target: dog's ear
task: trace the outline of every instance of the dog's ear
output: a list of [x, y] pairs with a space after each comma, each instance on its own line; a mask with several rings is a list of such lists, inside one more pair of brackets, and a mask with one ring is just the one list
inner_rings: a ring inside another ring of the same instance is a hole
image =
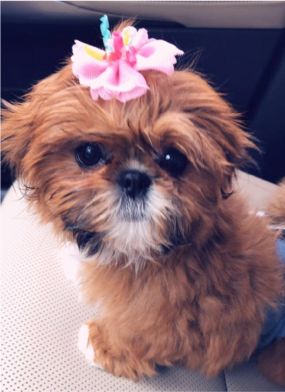
[[253, 162], [248, 150], [257, 148], [253, 140], [253, 137], [247, 132], [243, 130], [239, 116], [225, 100], [217, 94], [212, 103], [212, 109], [206, 107], [204, 112], [202, 122], [207, 122], [207, 128], [216, 144], [221, 150], [221, 159], [219, 163], [222, 170], [222, 175], [221, 194], [223, 199], [227, 199], [233, 192], [233, 179], [236, 174], [236, 170], [244, 167]]
[[190, 119], [202, 132], [207, 134], [212, 139], [219, 154], [217, 154], [217, 162], [222, 172], [222, 182], [221, 191], [224, 198], [231, 194], [231, 189], [232, 179], [235, 174], [236, 169], [240, 168], [253, 161], [249, 154], [249, 150], [257, 148], [251, 135], [243, 130], [240, 117], [221, 95], [214, 90], [205, 79], [194, 73], [190, 72], [181, 72], [184, 83], [184, 92], [185, 86], [189, 86], [187, 96], [180, 97], [183, 101], [184, 110], [188, 113]]
[[212, 112], [209, 108], [205, 110], [203, 120], [201, 121], [207, 121], [209, 131], [216, 144], [221, 148], [222, 158], [219, 163], [222, 170], [222, 177], [221, 194], [223, 199], [227, 199], [233, 192], [233, 179], [236, 175], [236, 170], [244, 168], [250, 164], [254, 163], [253, 159], [250, 155], [249, 151], [253, 149], [257, 149], [252, 136], [244, 130], [239, 116], [229, 104], [220, 96], [215, 91], [216, 97], [213, 97], [212, 108]]
[[17, 175], [21, 175], [21, 163], [28, 150], [34, 134], [36, 126], [36, 119], [42, 105], [44, 105], [46, 98], [55, 92], [65, 88], [69, 85], [72, 80], [72, 74], [70, 65], [66, 65], [56, 73], [46, 78], [35, 85], [32, 89], [25, 97], [23, 102], [19, 103], [9, 103], [3, 100], [4, 108], [2, 114], [2, 129], [1, 144], [3, 161], [7, 163], [11, 168], [15, 170]]

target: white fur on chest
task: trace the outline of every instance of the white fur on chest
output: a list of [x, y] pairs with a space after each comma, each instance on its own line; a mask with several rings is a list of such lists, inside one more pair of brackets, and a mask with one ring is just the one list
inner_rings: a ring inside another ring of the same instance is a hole
[[82, 257], [78, 248], [75, 244], [70, 243], [66, 243], [61, 247], [59, 255], [62, 263], [64, 273], [67, 279], [77, 286], [80, 284], [80, 269], [83, 262]]

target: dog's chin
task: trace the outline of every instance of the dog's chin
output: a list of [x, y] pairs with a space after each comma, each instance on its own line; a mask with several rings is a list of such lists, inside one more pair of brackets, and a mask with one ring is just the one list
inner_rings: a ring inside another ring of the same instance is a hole
[[162, 252], [162, 247], [158, 236], [151, 220], [146, 219], [146, 215], [135, 210], [132, 213], [129, 211], [121, 217], [118, 216], [109, 230], [104, 233], [87, 233], [83, 232], [77, 235], [77, 243], [81, 252], [83, 259], [103, 265], [123, 265], [128, 266], [132, 265], [138, 272], [148, 261], [152, 259], [154, 255], [158, 255]]

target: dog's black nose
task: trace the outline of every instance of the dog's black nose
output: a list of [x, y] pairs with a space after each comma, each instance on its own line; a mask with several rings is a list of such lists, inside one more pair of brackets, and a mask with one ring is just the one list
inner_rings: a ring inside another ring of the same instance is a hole
[[125, 171], [124, 171], [120, 174], [118, 182], [119, 184], [126, 194], [132, 198], [141, 197], [145, 195], [147, 191], [151, 184], [151, 180], [149, 176], [145, 173], [137, 170], [127, 170]]

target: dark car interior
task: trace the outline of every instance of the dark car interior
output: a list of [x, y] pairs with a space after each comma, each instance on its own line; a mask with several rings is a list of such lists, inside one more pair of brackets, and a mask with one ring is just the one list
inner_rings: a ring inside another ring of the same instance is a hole
[[[156, 38], [160, 37], [174, 43], [186, 53], [180, 61], [178, 67], [189, 66], [206, 76], [213, 86], [228, 99], [235, 109], [241, 113], [245, 128], [259, 140], [260, 153], [251, 153], [258, 164], [244, 169], [249, 172], [269, 181], [277, 183], [285, 174], [285, 119], [284, 115], [285, 59], [285, 11], [284, 2], [201, 2], [197, 1], [183, 2], [136, 2], [49, 1], [39, 2], [2, 1], [1, 5], [2, 11], [2, 99], [10, 101], [20, 100], [33, 84], [55, 71], [70, 55], [74, 39], [78, 39], [96, 46], [102, 46], [98, 20], [102, 14], [107, 13], [112, 27], [123, 18], [135, 16], [137, 25], [147, 27], [151, 36]], [[2, 191], [11, 185], [14, 176], [5, 165], [2, 169]]]

